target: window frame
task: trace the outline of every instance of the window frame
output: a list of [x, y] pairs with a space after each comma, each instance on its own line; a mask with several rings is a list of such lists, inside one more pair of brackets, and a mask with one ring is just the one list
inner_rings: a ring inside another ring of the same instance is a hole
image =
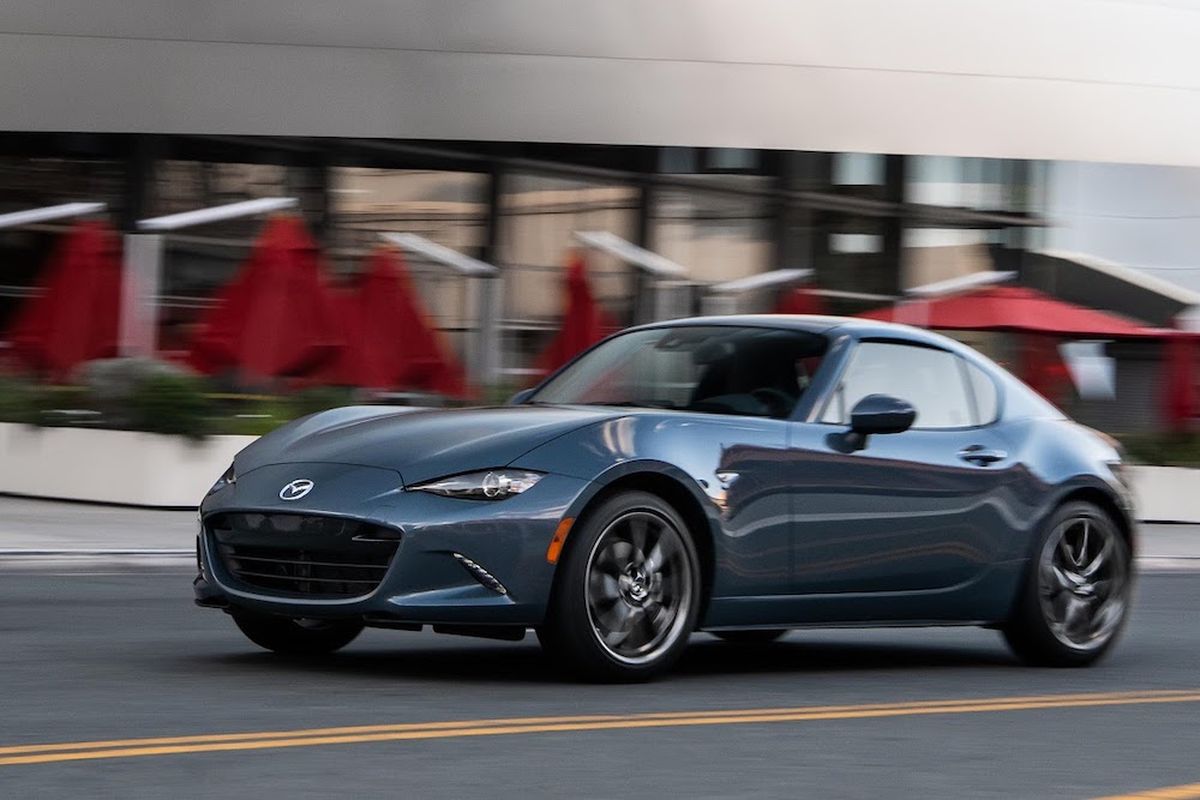
[[[995, 377], [990, 371], [971, 359], [963, 356], [959, 356], [966, 385], [973, 405], [974, 417], [979, 422], [971, 427], [978, 428], [987, 427], [996, 424], [1002, 417], [1004, 393]], [[990, 418], [984, 421], [978, 396], [975, 392], [975, 383], [971, 378], [970, 370], [974, 369], [982, 375], [992, 390], [994, 399], [994, 412]]]
[[[973, 424], [959, 426], [939, 427], [923, 427], [915, 425], [908, 430], [919, 431], [966, 431], [990, 427], [1000, 420], [1002, 412], [1002, 394], [994, 377], [985, 369], [953, 350], [932, 343], [882, 336], [871, 336], [855, 340], [853, 345], [843, 358], [824, 395], [815, 402], [807, 422], [834, 427], [846, 427], [849, 422], [828, 422], [823, 419], [832, 402], [843, 403], [839, 420], [848, 416], [848, 410], [844, 408], [844, 379], [860, 347], [866, 344], [883, 344], [933, 350], [947, 354], [955, 360], [959, 377], [968, 403], [968, 414]], [[992, 419], [986, 422], [982, 421], [974, 389], [967, 370], [969, 366], [973, 366], [985, 375], [996, 394], [996, 412]]]

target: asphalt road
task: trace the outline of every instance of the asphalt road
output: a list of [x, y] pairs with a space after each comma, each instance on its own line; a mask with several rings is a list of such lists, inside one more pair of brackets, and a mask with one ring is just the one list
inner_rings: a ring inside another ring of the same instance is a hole
[[[1144, 576], [1129, 633], [1109, 660], [1089, 670], [1033, 670], [1015, 664], [994, 632], [978, 630], [804, 631], [770, 646], [737, 647], [697, 634], [678, 672], [657, 684], [597, 687], [563, 681], [544, 662], [534, 640], [504, 643], [401, 632], [370, 631], [340, 654], [319, 662], [287, 661], [255, 650], [220, 612], [193, 607], [188, 572], [180, 569], [113, 567], [111, 574], [0, 570], [0, 798], [81, 797], [164, 798], [470, 797], [1014, 797], [1081, 798], [1200, 782], [1200, 573]], [[130, 739], [242, 735], [148, 743]], [[306, 732], [316, 728], [351, 728], [321, 735]], [[977, 699], [954, 707], [929, 702]], [[459, 727], [426, 724], [473, 720]]]

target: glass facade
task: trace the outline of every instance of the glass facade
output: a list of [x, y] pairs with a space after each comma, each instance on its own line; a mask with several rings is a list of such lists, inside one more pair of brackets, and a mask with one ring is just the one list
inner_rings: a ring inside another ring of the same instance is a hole
[[[0, 214], [82, 200], [104, 202], [114, 218], [120, 218], [125, 212], [126, 163], [117, 158], [59, 157], [40, 152], [33, 156], [8, 155], [0, 151]], [[0, 278], [0, 339], [8, 320], [35, 284], [39, 270], [59, 235], [67, 229], [67, 225], [55, 221], [43, 224], [0, 229], [0, 263], [4, 264]]]
[[[329, 213], [331, 223], [325, 235], [331, 260], [340, 280], [356, 274], [368, 252], [384, 243], [381, 233], [411, 233], [458, 252], [477, 255], [485, 236], [487, 177], [479, 173], [439, 170], [412, 170], [359, 167], [335, 167], [330, 170]], [[436, 326], [448, 335], [461, 355], [467, 349], [466, 336], [477, 314], [477, 299], [462, 276], [443, 265], [435, 264], [410, 254], [405, 255], [405, 263], [425, 309]]]
[[[114, 224], [129, 232], [136, 219], [262, 197], [296, 196], [305, 220], [321, 244], [332, 283], [351, 278], [384, 232], [408, 232], [500, 267], [502, 298], [496, 311], [503, 373], [521, 376], [557, 327], [563, 308], [562, 276], [580, 232], [604, 232], [651, 250], [686, 269], [672, 284], [675, 300], [668, 306], [654, 304], [656, 277], [608, 252], [585, 252], [592, 292], [616, 325], [626, 325], [662, 314], [704, 311], [709, 286], [777, 269], [812, 269], [808, 283], [831, 313], [852, 313], [884, 303], [912, 286], [978, 271], [1019, 267], [1022, 252], [1035, 241], [1046, 164], [1006, 160], [850, 153], [785, 152], [722, 148], [409, 143], [212, 137], [89, 137], [86, 158], [72, 155], [77, 140], [52, 135], [39, 138], [0, 136], [0, 212], [72, 200], [105, 200]], [[166, 237], [160, 302], [160, 339], [166, 348], [182, 346], [196, 314], [235, 273], [261, 227], [262, 219], [249, 218], [172, 233]], [[470, 279], [410, 253], [406, 259], [423, 303], [462, 356], [482, 312]], [[9, 265], [0, 290], [0, 325], [33, 283], [59, 225], [0, 231], [0, 254]], [[726, 311], [771, 311], [784, 287], [775, 286], [726, 298]]]

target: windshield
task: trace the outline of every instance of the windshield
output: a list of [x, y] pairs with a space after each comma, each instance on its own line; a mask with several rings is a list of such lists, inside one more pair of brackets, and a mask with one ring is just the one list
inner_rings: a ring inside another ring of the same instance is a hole
[[825, 337], [803, 331], [765, 328], [722, 326], [680, 326], [636, 331], [615, 337], [594, 349], [549, 381], [528, 400], [534, 403], [615, 405], [782, 418], [789, 416], [809, 384], [827, 347]]

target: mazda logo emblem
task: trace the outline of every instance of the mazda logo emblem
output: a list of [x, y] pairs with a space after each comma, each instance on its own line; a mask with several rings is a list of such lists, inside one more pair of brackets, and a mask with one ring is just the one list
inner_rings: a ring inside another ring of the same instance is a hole
[[289, 483], [282, 488], [279, 494], [280, 499], [286, 501], [292, 501], [300, 499], [307, 495], [314, 488], [314, 481], [307, 479], [298, 479]]

